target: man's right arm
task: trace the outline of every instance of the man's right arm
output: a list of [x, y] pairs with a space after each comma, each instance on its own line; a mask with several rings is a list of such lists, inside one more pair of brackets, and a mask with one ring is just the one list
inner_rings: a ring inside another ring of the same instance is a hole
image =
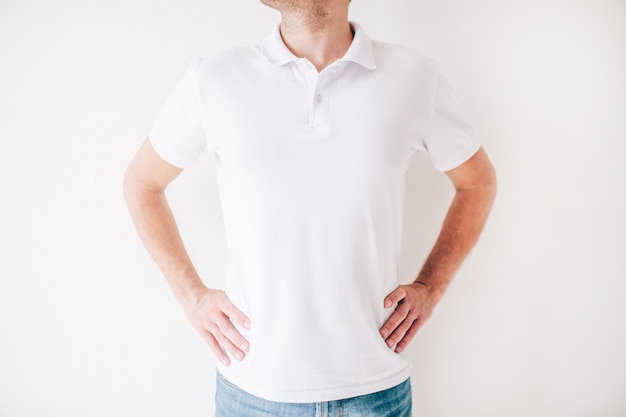
[[236, 358], [242, 360], [249, 348], [248, 343], [234, 327], [231, 319], [245, 328], [250, 329], [249, 319], [233, 305], [223, 291], [207, 288], [200, 279], [185, 249], [173, 216], [165, 195], [165, 190], [169, 183], [181, 173], [182, 169], [170, 164], [159, 156], [147, 138], [128, 167], [124, 179], [124, 197], [140, 238], [149, 253], [164, 275], [192, 325], [207, 342], [219, 360], [228, 365], [230, 361], [226, 351]]

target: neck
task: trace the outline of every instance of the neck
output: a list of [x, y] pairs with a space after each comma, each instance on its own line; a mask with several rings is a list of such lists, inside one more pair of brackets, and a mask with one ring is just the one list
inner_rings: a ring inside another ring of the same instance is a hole
[[281, 35], [286, 46], [298, 57], [308, 59], [320, 71], [338, 59], [344, 56], [352, 41], [353, 35], [348, 22], [348, 10], [346, 1], [346, 5], [340, 4], [313, 5], [306, 10], [288, 11], [282, 11], [282, 18], [280, 26]]

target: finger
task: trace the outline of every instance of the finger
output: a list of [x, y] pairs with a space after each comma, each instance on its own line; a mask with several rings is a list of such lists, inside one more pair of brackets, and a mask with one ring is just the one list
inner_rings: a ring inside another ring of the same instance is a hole
[[399, 302], [406, 297], [406, 292], [404, 288], [400, 286], [399, 286], [385, 298], [384, 302], [384, 306], [385, 308], [389, 308], [393, 306], [395, 304]]
[[229, 318], [223, 315], [215, 322], [219, 331], [218, 339], [224, 348], [240, 361], [245, 357], [245, 352], [249, 351], [249, 346], [246, 340], [235, 328], [232, 324]]
[[406, 318], [410, 310], [406, 305], [400, 304], [396, 309], [392, 315], [391, 315], [380, 329], [380, 333], [383, 338], [387, 339], [395, 330]]
[[230, 360], [216, 339], [211, 333], [207, 331], [203, 331], [201, 334], [218, 360], [220, 360], [224, 365], [229, 366], [230, 364]]
[[405, 336], [411, 327], [415, 320], [409, 315], [393, 332], [386, 341], [387, 346], [390, 348], [394, 346], [398, 342], [402, 341]]
[[398, 353], [402, 352], [409, 344], [423, 324], [422, 320], [418, 318], [413, 323], [400, 342], [396, 346], [395, 352]]
[[242, 312], [227, 298], [226, 298], [221, 306], [220, 306], [223, 313], [232, 320], [240, 325], [247, 330], [250, 330], [250, 322], [247, 316]]
[[216, 337], [226, 352], [230, 353], [231, 356], [235, 357], [238, 361], [242, 361], [245, 357], [245, 353], [241, 350], [236, 347], [225, 335], [221, 334], [217, 334]]
[[224, 324], [220, 329], [223, 335], [234, 345], [239, 349], [246, 353], [249, 351], [249, 343], [237, 330], [229, 321], [228, 323]]

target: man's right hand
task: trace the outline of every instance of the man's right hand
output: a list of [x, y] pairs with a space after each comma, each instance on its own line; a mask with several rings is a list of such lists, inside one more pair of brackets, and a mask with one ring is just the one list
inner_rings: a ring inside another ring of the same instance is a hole
[[183, 308], [190, 322], [197, 332], [205, 339], [217, 358], [226, 366], [230, 365], [230, 359], [226, 352], [241, 361], [249, 350], [249, 343], [233, 325], [233, 321], [249, 331], [250, 321], [230, 300], [224, 292], [219, 290], [204, 288], [195, 298], [195, 302]]
[[233, 305], [224, 292], [206, 288], [197, 274], [185, 249], [164, 192], [169, 183], [181, 173], [182, 169], [171, 164], [159, 156], [150, 141], [146, 139], [127, 169], [124, 179], [124, 195], [139, 236], [150, 254], [163, 273], [193, 326], [207, 342], [219, 360], [226, 365], [230, 364], [228, 353], [239, 360], [243, 359], [249, 348], [249, 344], [233, 326], [232, 320], [248, 330], [250, 325], [247, 317]]

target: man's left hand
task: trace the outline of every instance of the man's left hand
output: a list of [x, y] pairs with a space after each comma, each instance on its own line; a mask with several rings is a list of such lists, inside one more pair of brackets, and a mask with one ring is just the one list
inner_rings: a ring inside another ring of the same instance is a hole
[[434, 303], [427, 287], [421, 284], [415, 283], [405, 285], [401, 285], [386, 297], [384, 301], [384, 308], [390, 308], [397, 304], [395, 311], [393, 313], [381, 328], [380, 333], [387, 345], [391, 350], [395, 345], [395, 352], [399, 353], [405, 349], [418, 331], [431, 315], [434, 308]]

